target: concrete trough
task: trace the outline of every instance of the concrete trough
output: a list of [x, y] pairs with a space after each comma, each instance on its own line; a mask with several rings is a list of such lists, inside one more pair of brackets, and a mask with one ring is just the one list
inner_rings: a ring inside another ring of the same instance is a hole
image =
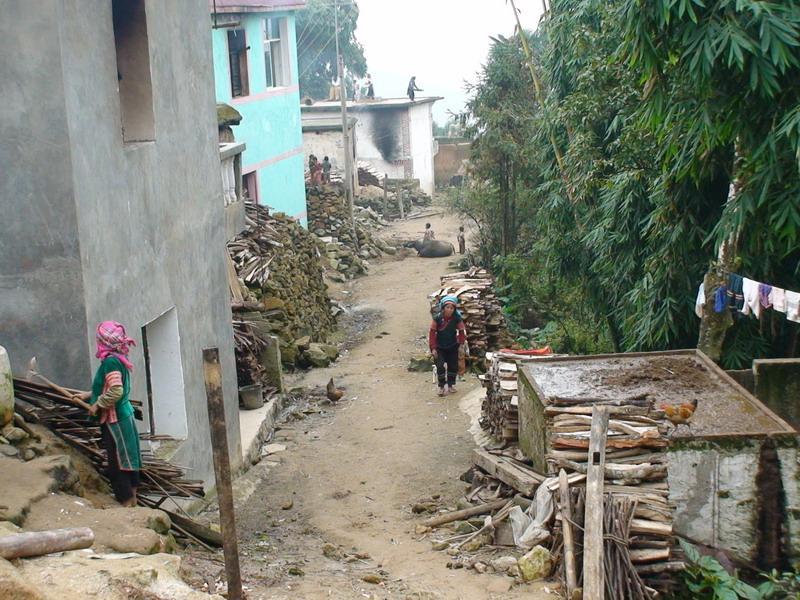
[[544, 410], [548, 398], [556, 396], [620, 399], [645, 394], [657, 404], [679, 404], [697, 398], [698, 406], [691, 422], [691, 431], [684, 425], [674, 432], [669, 452], [668, 476], [676, 533], [693, 541], [726, 551], [740, 560], [763, 568], [780, 567], [800, 559], [800, 465], [798, 461], [798, 432], [697, 349], [667, 352], [635, 353], [542, 359], [518, 368], [520, 446], [541, 473], [547, 472], [548, 433]]

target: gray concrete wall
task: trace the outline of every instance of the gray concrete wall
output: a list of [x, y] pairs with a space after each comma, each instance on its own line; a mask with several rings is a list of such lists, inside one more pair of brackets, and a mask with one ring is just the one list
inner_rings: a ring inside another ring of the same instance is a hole
[[[177, 313], [189, 437], [174, 454], [174, 461], [192, 468], [189, 476], [211, 481], [213, 473], [202, 366], [202, 348], [216, 346], [220, 348], [231, 454], [238, 463], [241, 456], [231, 318], [225, 259], [225, 220], [221, 181], [207, 0], [146, 3], [155, 124], [155, 142], [123, 144], [111, 4], [106, 0], [59, 0], [47, 4], [19, 2], [13, 17], [2, 24], [3, 45], [20, 46], [20, 62], [36, 81], [21, 80], [20, 99], [33, 114], [19, 123], [30, 128], [35, 121], [31, 150], [17, 164], [26, 181], [43, 179], [38, 197], [26, 191], [31, 211], [45, 226], [23, 224], [11, 243], [22, 244], [35, 230], [53, 228], [51, 254], [67, 255], [68, 272], [50, 265], [46, 247], [33, 253], [41, 265], [39, 276], [49, 287], [27, 286], [25, 295], [42, 294], [41, 302], [53, 308], [41, 315], [16, 307], [17, 319], [49, 322], [55, 339], [77, 348], [72, 373], [52, 372], [65, 382], [86, 387], [97, 361], [93, 357], [93, 329], [98, 320], [113, 319], [125, 323], [131, 336], [141, 342], [141, 327], [174, 306]], [[147, 395], [144, 362], [141, 345], [131, 353], [134, 364], [133, 396], [144, 399]], [[74, 325], [60, 318], [61, 311], [74, 302], [82, 318]], [[57, 293], [59, 277], [71, 282], [73, 293]], [[17, 81], [13, 73], [0, 73], [3, 82]], [[85, 282], [83, 294], [73, 292], [81, 280]], [[49, 15], [47, 22], [36, 22], [41, 14]], [[3, 274], [8, 268], [8, 258], [2, 258]], [[40, 63], [38, 69], [30, 69], [30, 60]]]
[[[176, 453], [175, 462], [193, 467], [192, 475], [211, 480], [213, 472], [202, 367], [202, 348], [216, 346], [220, 349], [232, 457], [241, 457], [238, 424], [238, 398], [232, 342], [233, 338], [227, 280], [225, 219], [222, 192], [208, 12], [205, 0], [146, 3], [155, 122], [155, 142], [123, 144], [120, 126], [120, 108], [110, 3], [105, 1], [65, 0], [61, 33], [68, 121], [74, 157], [73, 164], [83, 271], [86, 285], [86, 313], [90, 325], [108, 318], [125, 322], [134, 338], [141, 338], [141, 327], [174, 306], [177, 310], [189, 437]], [[135, 355], [134, 395], [146, 397], [143, 356], [140, 350]]]
[[27, 359], [36, 354], [40, 370], [52, 378], [71, 386], [83, 384], [90, 378], [85, 312], [83, 308], [83, 284], [77, 233], [77, 216], [73, 199], [72, 159], [66, 122], [58, 28], [60, 1], [32, 2], [17, 0], [4, 4], [4, 13], [14, 17], [0, 19], [0, 127], [0, 268], [0, 344], [7, 348], [15, 374], [25, 373]]
[[755, 378], [755, 395], [772, 410], [794, 427], [800, 430], [800, 359], [765, 359], [753, 361], [753, 371]]

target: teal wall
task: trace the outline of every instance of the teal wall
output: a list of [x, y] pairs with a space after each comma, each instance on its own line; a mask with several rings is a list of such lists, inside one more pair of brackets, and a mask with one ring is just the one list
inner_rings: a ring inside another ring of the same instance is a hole
[[[249, 97], [231, 98], [227, 36], [228, 28], [212, 29], [216, 100], [233, 106], [243, 117], [240, 125], [233, 128], [236, 140], [245, 142], [247, 148], [243, 156], [243, 173], [257, 171], [259, 202], [299, 219], [306, 226], [306, 212], [302, 134], [297, 65], [295, 19], [291, 12], [272, 12], [239, 15], [249, 48], [247, 57], [248, 61]], [[263, 20], [267, 17], [287, 17], [291, 72], [291, 85], [283, 88], [267, 88], [263, 44]]]

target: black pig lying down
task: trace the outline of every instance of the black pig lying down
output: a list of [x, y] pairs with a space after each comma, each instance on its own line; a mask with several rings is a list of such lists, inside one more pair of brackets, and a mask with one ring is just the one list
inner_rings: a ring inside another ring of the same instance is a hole
[[418, 252], [418, 256], [428, 258], [435, 258], [451, 256], [456, 252], [452, 243], [436, 240], [429, 240], [427, 241], [419, 240], [407, 242], [404, 247], [408, 248], [415, 248]]

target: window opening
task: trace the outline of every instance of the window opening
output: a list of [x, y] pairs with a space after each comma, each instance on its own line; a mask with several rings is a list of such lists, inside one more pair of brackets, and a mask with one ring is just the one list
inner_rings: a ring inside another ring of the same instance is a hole
[[285, 66], [285, 60], [286, 52], [282, 42], [282, 32], [284, 29], [285, 18], [266, 18], [264, 21], [264, 47], [266, 79], [266, 87], [277, 87], [289, 85], [289, 79], [287, 70]]
[[122, 139], [125, 143], [155, 140], [155, 135], [151, 76], [145, 0], [112, 0], [112, 12], [121, 118]]
[[244, 29], [234, 29], [227, 32], [229, 56], [230, 78], [231, 83], [232, 97], [240, 97], [249, 95], [249, 87], [247, 53], [246, 37]]
[[254, 202], [258, 202], [258, 196], [257, 175], [256, 171], [244, 174], [242, 183], [243, 189], [244, 197]]

